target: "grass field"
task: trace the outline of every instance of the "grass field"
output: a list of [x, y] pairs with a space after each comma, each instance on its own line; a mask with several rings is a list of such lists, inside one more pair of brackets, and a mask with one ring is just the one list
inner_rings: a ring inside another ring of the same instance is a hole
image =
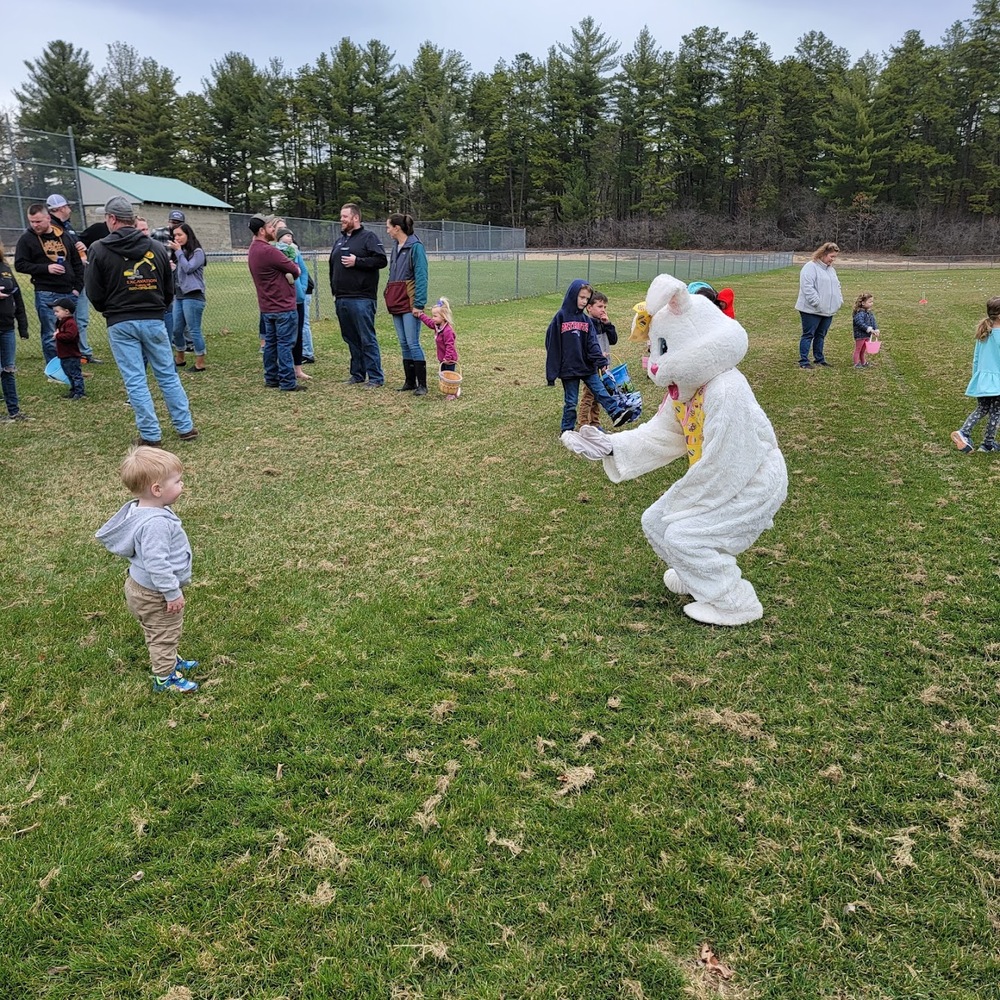
[[[19, 346], [19, 391], [33, 422], [0, 427], [0, 998], [181, 1000], [415, 998], [987, 998], [1000, 996], [1000, 827], [998, 823], [997, 510], [1000, 456], [956, 453], [947, 437], [966, 415], [973, 328], [996, 277], [991, 272], [842, 273], [847, 299], [870, 287], [886, 345], [871, 371], [853, 371], [848, 309], [837, 317], [826, 346], [833, 370], [797, 370], [796, 269], [732, 280], [752, 348], [742, 367], [774, 424], [789, 467], [790, 493], [771, 530], [740, 561], [766, 608], [763, 622], [728, 631], [689, 622], [640, 532], [639, 514], [684, 468], [617, 486], [557, 441], [562, 393], [545, 387], [542, 333], [561, 296], [455, 311], [465, 390], [459, 401], [346, 388], [346, 350], [330, 320], [317, 323], [315, 379], [305, 395], [270, 394], [261, 386], [252, 301], [242, 313], [209, 299], [207, 374], [183, 377], [202, 438], [185, 446], [165, 424], [165, 443], [184, 457], [186, 490], [176, 506], [196, 551], [181, 655], [200, 660], [198, 694], [168, 698], [148, 692], [144, 644], [121, 599], [125, 566], [93, 541], [93, 532], [126, 499], [115, 469], [135, 430], [114, 365], [94, 367], [83, 403], [69, 404], [42, 378], [38, 334]], [[611, 287], [611, 316], [624, 328], [645, 284]], [[379, 327], [390, 386], [402, 380], [398, 351], [383, 315]], [[728, 982], [695, 966], [703, 941], [736, 973]], [[622, 344], [619, 356], [638, 372], [639, 346]]]

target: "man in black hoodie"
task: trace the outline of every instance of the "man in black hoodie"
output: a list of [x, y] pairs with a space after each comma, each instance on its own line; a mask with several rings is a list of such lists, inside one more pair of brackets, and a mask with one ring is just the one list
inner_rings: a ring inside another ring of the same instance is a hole
[[121, 195], [107, 201], [105, 215], [110, 234], [91, 246], [86, 276], [86, 290], [91, 302], [107, 319], [109, 345], [126, 387], [139, 433], [139, 444], [157, 447], [162, 446], [162, 438], [143, 364], [148, 361], [166, 403], [173, 425], [182, 441], [197, 438], [187, 398], [174, 365], [174, 357], [163, 317], [173, 298], [169, 255], [164, 246], [135, 229], [135, 212], [130, 202]]

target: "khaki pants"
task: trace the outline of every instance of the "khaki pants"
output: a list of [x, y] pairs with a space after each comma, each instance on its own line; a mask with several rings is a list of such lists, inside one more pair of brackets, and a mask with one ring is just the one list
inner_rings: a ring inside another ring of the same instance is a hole
[[152, 673], [161, 679], [170, 676], [176, 668], [177, 652], [183, 626], [183, 609], [176, 613], [167, 613], [165, 597], [157, 591], [145, 588], [128, 576], [124, 586], [125, 598], [128, 608], [141, 624], [149, 654]]
[[587, 385], [581, 383], [580, 392], [580, 398], [578, 404], [578, 426], [589, 425], [599, 427], [600, 421], [601, 407]]

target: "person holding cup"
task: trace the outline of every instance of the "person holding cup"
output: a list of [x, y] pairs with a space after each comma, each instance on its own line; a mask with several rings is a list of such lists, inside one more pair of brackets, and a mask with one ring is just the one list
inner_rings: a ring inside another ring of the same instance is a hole
[[55, 338], [56, 318], [52, 308], [56, 301], [67, 296], [78, 296], [84, 285], [84, 265], [76, 248], [64, 231], [53, 226], [47, 206], [43, 203], [29, 205], [27, 212], [28, 227], [15, 244], [14, 269], [29, 276], [35, 290], [35, 306], [39, 321], [43, 355], [46, 364], [56, 356]]
[[333, 245], [330, 258], [330, 282], [342, 338], [350, 351], [350, 369], [347, 384], [378, 388], [385, 384], [380, 352], [374, 325], [380, 271], [389, 264], [382, 242], [374, 231], [363, 228], [359, 206], [348, 202], [342, 207], [340, 215], [341, 234]]

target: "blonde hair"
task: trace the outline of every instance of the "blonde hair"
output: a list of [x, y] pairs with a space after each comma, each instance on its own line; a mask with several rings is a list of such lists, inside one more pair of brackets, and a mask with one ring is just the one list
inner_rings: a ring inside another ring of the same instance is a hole
[[835, 242], [827, 241], [817, 248], [813, 253], [811, 258], [813, 261], [817, 261], [830, 252], [839, 252], [840, 248]]
[[146, 491], [155, 483], [160, 482], [172, 473], [182, 473], [183, 464], [177, 455], [164, 449], [146, 446], [137, 446], [130, 450], [121, 464], [119, 471], [122, 482], [133, 495], [138, 495]]
[[5, 255], [4, 245], [2, 239], [0, 239], [0, 262], [4, 261], [5, 258], [4, 253]]
[[449, 300], [445, 297], [441, 297], [434, 303], [434, 307], [439, 309], [445, 321], [449, 326], [453, 326], [453, 320], [451, 308]]
[[866, 291], [857, 296], [853, 309], [853, 315], [865, 309], [863, 304], [866, 300], [874, 298], [873, 293]]
[[986, 304], [987, 316], [980, 321], [977, 327], [976, 334], [976, 339], [980, 341], [985, 341], [989, 338], [995, 324], [1000, 324], [1000, 297], [991, 297]]

